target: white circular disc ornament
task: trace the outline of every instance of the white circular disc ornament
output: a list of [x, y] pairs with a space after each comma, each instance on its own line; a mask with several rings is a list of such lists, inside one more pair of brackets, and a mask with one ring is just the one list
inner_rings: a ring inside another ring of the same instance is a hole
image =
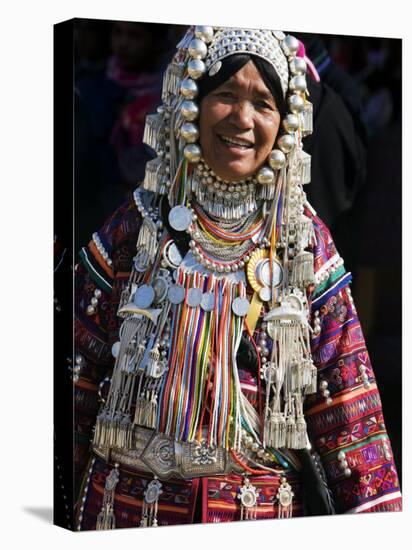
[[232, 310], [234, 314], [240, 317], [243, 317], [247, 315], [250, 306], [249, 302], [246, 298], [238, 297], [233, 301], [232, 306]]
[[185, 291], [184, 287], [180, 285], [174, 284], [169, 287], [168, 294], [168, 298], [171, 303], [175, 305], [182, 303], [184, 299], [185, 295]]
[[275, 288], [281, 284], [283, 276], [283, 270], [279, 262], [273, 259], [272, 266], [272, 282], [270, 275], [270, 268], [269, 259], [265, 259], [258, 267], [258, 277], [261, 283], [266, 286], [271, 287], [273, 283]]
[[134, 302], [137, 307], [144, 309], [148, 308], [152, 304], [155, 297], [155, 292], [152, 286], [146, 284], [139, 287], [136, 291], [134, 297]]
[[191, 307], [197, 307], [201, 304], [203, 293], [201, 289], [199, 288], [191, 288], [188, 290], [187, 299], [187, 304]]
[[184, 231], [188, 229], [192, 221], [192, 213], [187, 207], [180, 205], [177, 206], [173, 207], [170, 211], [168, 216], [171, 227], [177, 231]]
[[112, 345], [111, 352], [113, 357], [116, 358], [117, 358], [120, 350], [120, 346], [121, 344], [119, 340]]
[[243, 489], [240, 499], [243, 506], [247, 508], [250, 508], [256, 505], [257, 499], [256, 493], [254, 489]]
[[209, 312], [213, 311], [214, 307], [215, 300], [215, 296], [213, 292], [207, 292], [209, 293], [204, 293], [202, 297], [201, 306], [204, 311]]
[[271, 297], [271, 293], [269, 287], [265, 286], [264, 286], [260, 289], [259, 294], [260, 301], [267, 302], [269, 301]]

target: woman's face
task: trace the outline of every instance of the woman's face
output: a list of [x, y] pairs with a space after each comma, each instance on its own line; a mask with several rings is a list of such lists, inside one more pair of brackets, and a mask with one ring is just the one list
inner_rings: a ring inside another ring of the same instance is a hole
[[274, 98], [265, 84], [253, 62], [249, 61], [234, 75], [219, 87], [205, 96], [201, 103], [200, 116], [200, 144], [202, 148], [203, 158], [216, 175], [226, 180], [235, 182], [254, 174], [265, 162], [274, 145], [280, 122], [280, 116]]

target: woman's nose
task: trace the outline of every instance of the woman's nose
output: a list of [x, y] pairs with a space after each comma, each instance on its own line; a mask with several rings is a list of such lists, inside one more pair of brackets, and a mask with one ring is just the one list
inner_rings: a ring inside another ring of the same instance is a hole
[[239, 101], [233, 104], [230, 118], [232, 123], [236, 125], [239, 129], [246, 130], [253, 128], [253, 111], [254, 113], [253, 105], [248, 101]]

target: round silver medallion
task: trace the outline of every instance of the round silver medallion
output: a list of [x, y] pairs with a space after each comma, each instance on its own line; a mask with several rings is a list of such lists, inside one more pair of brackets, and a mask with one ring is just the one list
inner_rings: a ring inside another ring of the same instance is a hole
[[201, 307], [202, 307], [204, 311], [209, 312], [213, 311], [214, 307], [215, 299], [215, 294], [212, 292], [208, 292], [203, 294], [201, 303]]
[[176, 305], [181, 303], [184, 299], [185, 295], [185, 291], [184, 287], [180, 285], [174, 284], [169, 287], [168, 294], [168, 298], [171, 303]]
[[260, 300], [264, 302], [268, 302], [269, 301], [271, 297], [271, 293], [269, 288], [267, 286], [263, 286], [259, 291], [259, 296]]
[[197, 307], [201, 304], [203, 293], [201, 289], [197, 288], [191, 288], [188, 290], [187, 299], [187, 304], [191, 307]]
[[190, 225], [192, 221], [192, 214], [190, 210], [186, 207], [181, 205], [179, 205], [172, 208], [169, 213], [169, 222], [172, 228], [178, 231], [185, 231]]
[[279, 490], [279, 494], [278, 496], [281, 506], [285, 507], [289, 507], [292, 502], [293, 497], [293, 493], [290, 488], [282, 487]]
[[255, 506], [257, 501], [255, 489], [254, 488], [252, 489], [243, 489], [240, 499], [243, 506], [247, 508], [249, 508]]
[[120, 341], [116, 341], [112, 346], [111, 351], [113, 357], [116, 358], [117, 358], [118, 355], [120, 350]]
[[[272, 282], [270, 276], [270, 266], [269, 259], [264, 259], [259, 265], [257, 269], [257, 274], [259, 279], [263, 285], [270, 287], [272, 286]], [[275, 288], [280, 285], [282, 281], [283, 274], [283, 270], [279, 262], [278, 263], [275, 259], [272, 263], [273, 269], [273, 282]]]
[[233, 313], [238, 316], [242, 317], [247, 315], [249, 308], [249, 301], [245, 298], [238, 297], [233, 301], [232, 306]]
[[159, 497], [162, 492], [161, 487], [161, 483], [157, 480], [153, 480], [155, 481], [150, 482], [145, 492], [145, 500], [148, 504], [152, 504], [158, 501]]
[[144, 309], [148, 308], [152, 304], [155, 297], [155, 292], [152, 286], [144, 284], [146, 285], [139, 286], [134, 295], [134, 302], [137, 307]]
[[159, 303], [161, 302], [166, 298], [168, 289], [168, 285], [167, 281], [164, 277], [160, 276], [159, 276], [154, 280], [153, 287], [155, 294], [154, 302]]
[[163, 253], [164, 258], [170, 267], [174, 269], [178, 267], [182, 261], [181, 255], [176, 245], [172, 240], [166, 246]]

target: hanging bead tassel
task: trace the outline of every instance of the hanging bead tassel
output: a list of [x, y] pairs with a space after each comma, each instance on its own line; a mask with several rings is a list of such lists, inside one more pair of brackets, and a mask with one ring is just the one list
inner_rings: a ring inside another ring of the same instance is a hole
[[133, 259], [135, 269], [140, 272], [145, 271], [153, 261], [158, 247], [157, 236], [157, 229], [156, 224], [148, 217], [144, 217], [137, 241], [136, 246], [137, 253]]
[[291, 487], [287, 482], [286, 478], [282, 477], [280, 486], [277, 493], [278, 505], [278, 518], [288, 518], [292, 517], [293, 508], [292, 503], [294, 494]]
[[155, 475], [154, 479], [149, 483], [145, 492], [144, 493], [144, 498], [142, 510], [142, 516], [140, 526], [145, 527], [157, 527], [158, 525], [157, 517], [159, 496], [163, 493], [162, 488], [162, 484]]
[[301, 122], [301, 129], [302, 137], [312, 134], [313, 130], [313, 106], [311, 102], [305, 101], [304, 108], [300, 114]]
[[164, 138], [164, 132], [165, 128], [164, 124], [164, 120], [161, 114], [150, 114], [146, 116], [145, 126], [143, 136], [143, 142], [157, 152]]
[[292, 269], [290, 280], [291, 285], [301, 288], [315, 283], [314, 265], [313, 258], [313, 254], [308, 251], [302, 251], [297, 254], [293, 260]]
[[257, 505], [258, 497], [260, 490], [250, 483], [249, 479], [245, 476], [242, 487], [240, 487], [240, 492], [237, 496], [240, 500], [241, 504], [240, 519], [241, 521], [248, 520], [255, 520], [257, 515]]
[[164, 75], [162, 91], [162, 103], [170, 103], [170, 99], [169, 96], [178, 96], [179, 94], [181, 81], [183, 77], [184, 68], [183, 64], [171, 63], [168, 67]]
[[302, 150], [301, 153], [301, 173], [300, 180], [302, 185], [309, 184], [311, 180], [311, 157], [309, 154]]
[[97, 517], [96, 530], [100, 530], [115, 529], [114, 499], [115, 490], [119, 480], [118, 464], [116, 462], [114, 469], [112, 469], [106, 479], [103, 497], [103, 503], [102, 508]]

